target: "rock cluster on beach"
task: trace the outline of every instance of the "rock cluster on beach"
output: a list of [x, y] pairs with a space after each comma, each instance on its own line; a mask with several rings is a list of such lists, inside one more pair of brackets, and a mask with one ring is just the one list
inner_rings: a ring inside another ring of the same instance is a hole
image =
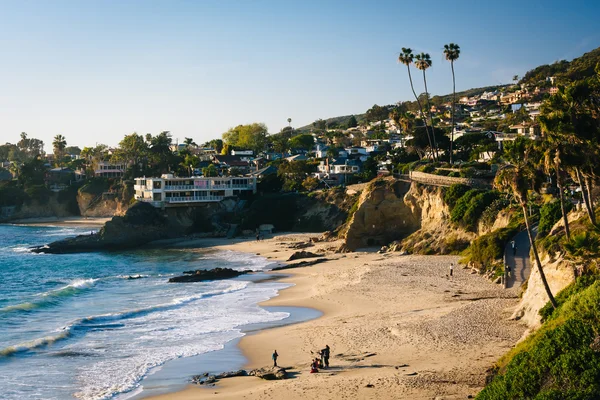
[[266, 380], [278, 380], [287, 379], [288, 375], [286, 369], [281, 367], [264, 367], [249, 371], [243, 370], [232, 371], [214, 375], [208, 373], [192, 376], [192, 383], [200, 385], [210, 385], [215, 383], [222, 379], [243, 376], [254, 376]]
[[208, 270], [204, 270], [184, 271], [184, 275], [171, 278], [167, 281], [173, 283], [190, 282], [197, 282], [211, 280], [230, 279], [245, 274], [252, 272], [251, 270], [236, 270], [228, 268], [216, 268]]

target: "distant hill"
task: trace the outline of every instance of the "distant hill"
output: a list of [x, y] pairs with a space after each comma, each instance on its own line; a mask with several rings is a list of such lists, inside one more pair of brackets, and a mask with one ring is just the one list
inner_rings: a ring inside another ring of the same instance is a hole
[[542, 65], [535, 68], [527, 72], [520, 81], [519, 83], [523, 85], [536, 85], [550, 77], [555, 77], [559, 83], [575, 80], [585, 79], [594, 75], [596, 66], [600, 61], [600, 47], [599, 47], [569, 62], [565, 60], [558, 61], [552, 64]]
[[[478, 88], [474, 88], [462, 91], [456, 93], [456, 99], [466, 96], [470, 97], [481, 94], [487, 91], [492, 91], [503, 88], [511, 85], [498, 85], [494, 86], [490, 86]], [[325, 119], [326, 123], [330, 126], [334, 124], [344, 129], [352, 115], [346, 115], [344, 116], [338, 116]], [[431, 99], [432, 104], [437, 105], [451, 101], [452, 94], [447, 94], [442, 96], [433, 96]], [[298, 131], [303, 132], [309, 132], [313, 127], [312, 123], [295, 129]], [[405, 102], [410, 110], [417, 110], [417, 105], [416, 101], [407, 101]], [[360, 114], [353, 114], [359, 124], [365, 119], [365, 113]], [[388, 105], [392, 109], [395, 105]]]

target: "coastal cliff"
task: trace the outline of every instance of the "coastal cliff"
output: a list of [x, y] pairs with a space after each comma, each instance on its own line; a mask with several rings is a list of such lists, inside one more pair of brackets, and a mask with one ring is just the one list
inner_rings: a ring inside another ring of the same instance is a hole
[[386, 246], [391, 250], [400, 250], [417, 254], [450, 254], [458, 252], [467, 247], [469, 242], [475, 238], [477, 234], [454, 226], [450, 220], [450, 210], [444, 199], [443, 188], [439, 187], [399, 181], [392, 178], [374, 180], [364, 189], [354, 207], [355, 211], [340, 232], [344, 240], [344, 249], [350, 251], [369, 246]]

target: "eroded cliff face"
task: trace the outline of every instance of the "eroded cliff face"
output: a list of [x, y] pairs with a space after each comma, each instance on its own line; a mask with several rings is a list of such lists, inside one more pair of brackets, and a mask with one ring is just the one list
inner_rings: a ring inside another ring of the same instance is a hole
[[344, 248], [353, 251], [362, 247], [386, 245], [394, 240], [400, 239], [407, 236], [421, 227], [421, 206], [416, 202], [406, 199], [410, 190], [411, 184], [395, 180], [391, 178], [373, 180], [362, 192], [355, 206], [355, 211], [340, 232], [345, 239]]
[[[519, 318], [525, 322], [530, 328], [536, 328], [540, 326], [541, 322], [541, 318], [539, 314], [540, 309], [548, 303], [549, 299], [546, 293], [538, 270], [532, 257], [532, 269], [522, 299], [513, 315], [514, 318]], [[549, 255], [540, 255], [543, 268], [548, 284], [554, 296], [570, 284], [575, 281], [575, 271], [571, 264], [569, 263], [561, 256], [556, 259], [552, 259]]]

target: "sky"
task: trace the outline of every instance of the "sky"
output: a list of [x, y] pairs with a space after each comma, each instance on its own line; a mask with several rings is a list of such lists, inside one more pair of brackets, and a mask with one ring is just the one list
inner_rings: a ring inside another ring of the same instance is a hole
[[[442, 53], [444, 43], [459, 43], [462, 53], [455, 65], [458, 90], [505, 83], [539, 65], [572, 58], [600, 46], [600, 1], [539, 1], [535, 0], [471, 1], [356, 1], [178, 0], [27, 1], [0, 0], [0, 143], [17, 142], [21, 131], [44, 141], [49, 152], [53, 136], [63, 134], [69, 145], [90, 146], [102, 143], [115, 147], [125, 134], [171, 132], [175, 141], [190, 137], [199, 144], [218, 137], [232, 126], [263, 121], [275, 134], [292, 118], [292, 126], [302, 126], [321, 118], [363, 113], [374, 104], [384, 105], [413, 99], [405, 67], [396, 63], [401, 47], [410, 47], [416, 52], [429, 52], [434, 64], [427, 72], [429, 93], [446, 94], [452, 91], [451, 70]], [[417, 93], [424, 92], [422, 77], [413, 70]]]

